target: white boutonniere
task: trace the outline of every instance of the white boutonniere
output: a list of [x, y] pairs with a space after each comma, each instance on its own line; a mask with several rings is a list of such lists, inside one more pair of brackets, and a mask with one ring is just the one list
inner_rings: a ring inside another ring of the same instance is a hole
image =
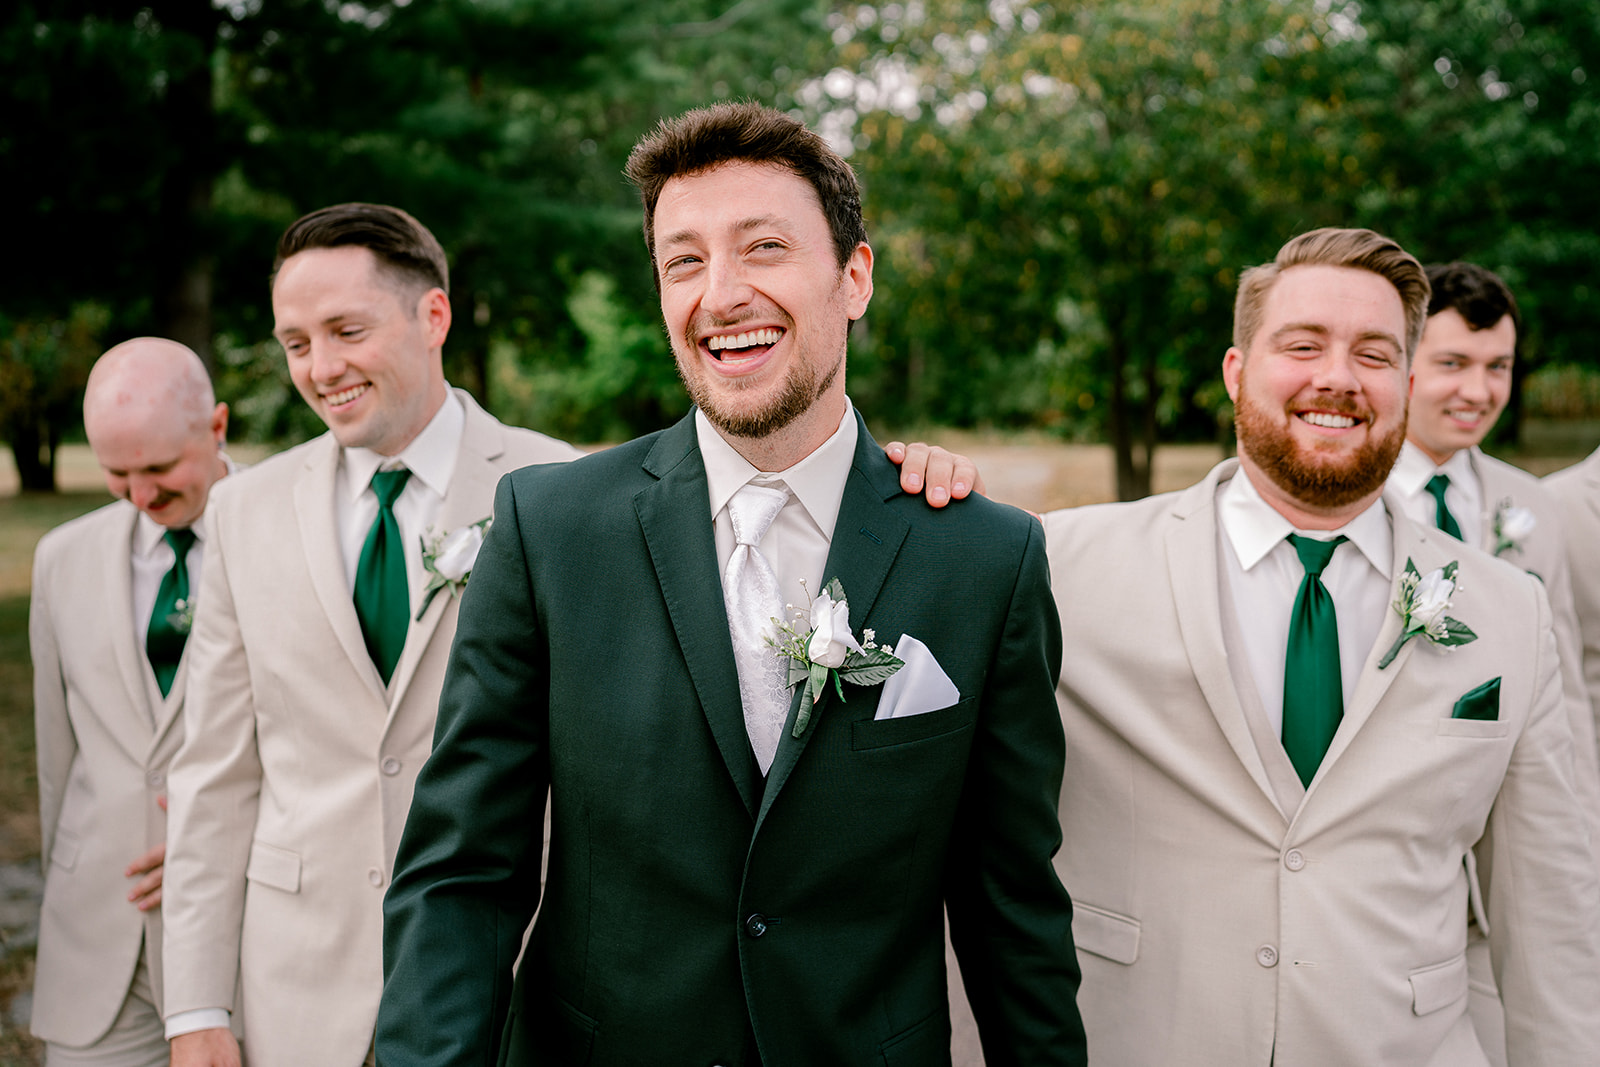
[[167, 621], [177, 633], [185, 635], [189, 634], [193, 627], [195, 608], [195, 597], [177, 599], [174, 603], [174, 612], [168, 615]]
[[1455, 560], [1422, 576], [1408, 557], [1393, 607], [1401, 618], [1402, 629], [1399, 636], [1378, 664], [1379, 669], [1388, 667], [1408, 640], [1420, 635], [1433, 644], [1446, 647], [1462, 645], [1477, 640], [1477, 635], [1463, 623], [1445, 614], [1458, 587], [1455, 579], [1459, 564]]
[[439, 590], [447, 589], [452, 596], [458, 596], [467, 583], [488, 529], [492, 523], [492, 517], [488, 517], [446, 533], [434, 531], [431, 527], [422, 539], [422, 563], [430, 577], [415, 619], [420, 619]]
[[797, 738], [805, 731], [815, 706], [825, 692], [830, 675], [840, 700], [844, 701], [843, 682], [865, 686], [881, 684], [903, 666], [889, 645], [878, 646], [873, 629], [863, 629], [861, 642], [850, 633], [848, 604], [841, 583], [834, 578], [806, 609], [794, 609], [794, 621], [778, 623], [779, 637], [767, 639], [777, 655], [789, 659], [788, 686], [805, 685], [791, 735]]
[[1524, 552], [1523, 543], [1533, 532], [1537, 525], [1537, 518], [1529, 508], [1513, 506], [1511, 498], [1505, 498], [1498, 503], [1493, 520], [1495, 544], [1493, 555], [1498, 556], [1511, 549], [1519, 553]]

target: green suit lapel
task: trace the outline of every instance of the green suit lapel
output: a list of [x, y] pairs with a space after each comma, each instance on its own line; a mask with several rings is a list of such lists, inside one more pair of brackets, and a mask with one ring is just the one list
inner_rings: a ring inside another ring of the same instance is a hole
[[[858, 635], [878, 595], [911, 525], [885, 503], [900, 493], [898, 468], [889, 462], [857, 413], [858, 439], [851, 473], [846, 483], [823, 577], [824, 585], [833, 578], [839, 579], [850, 607], [850, 627]], [[799, 701], [798, 687], [791, 702], [789, 717], [767, 778], [758, 821], [765, 816], [823, 717], [837, 710], [837, 694], [828, 695], [801, 737], [793, 737], [792, 728]], [[898, 635], [884, 634], [890, 642]]]
[[760, 776], [748, 739], [721, 585], [705, 470], [691, 415], [662, 433], [642, 467], [659, 480], [634, 496], [635, 508], [679, 646], [716, 743], [749, 814], [755, 816]]

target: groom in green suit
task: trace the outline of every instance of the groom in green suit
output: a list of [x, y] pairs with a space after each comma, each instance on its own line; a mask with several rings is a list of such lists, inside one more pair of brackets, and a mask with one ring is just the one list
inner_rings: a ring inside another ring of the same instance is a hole
[[[780, 113], [751, 104], [720, 104], [668, 121], [634, 148], [627, 172], [639, 189], [667, 335], [697, 411], [668, 430], [566, 465], [526, 468], [501, 480], [492, 527], [473, 570], [440, 706], [434, 753], [421, 772], [385, 909], [385, 985], [375, 1048], [384, 1067], [498, 1062], [510, 1064], [948, 1065], [951, 1055], [943, 935], [945, 914], [989, 1064], [1083, 1064], [1070, 902], [1053, 870], [1064, 741], [1052, 694], [1062, 651], [1039, 525], [1024, 513], [976, 497], [938, 511], [909, 496], [845, 395], [846, 335], [871, 300], [871, 261], [854, 173], [818, 136]], [[541, 900], [541, 845], [548, 791], [550, 838]], [[795, 668], [826, 683], [811, 700]], [[886, 681], [860, 664], [901, 664]]]

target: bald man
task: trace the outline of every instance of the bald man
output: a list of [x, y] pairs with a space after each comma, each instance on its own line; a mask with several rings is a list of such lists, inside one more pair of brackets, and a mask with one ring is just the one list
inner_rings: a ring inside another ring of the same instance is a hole
[[96, 362], [88, 381], [83, 409], [87, 436], [115, 502], [63, 525], [41, 539], [35, 556], [30, 619], [45, 885], [36, 969], [31, 1030], [47, 1043], [47, 1066], [154, 1067], [169, 1062], [160, 1011], [160, 911], [165, 843], [165, 774], [183, 736], [184, 650], [206, 544], [200, 525], [211, 487], [231, 469], [223, 448], [229, 410], [217, 402], [202, 362], [190, 349], [171, 341], [143, 337], [113, 347]]

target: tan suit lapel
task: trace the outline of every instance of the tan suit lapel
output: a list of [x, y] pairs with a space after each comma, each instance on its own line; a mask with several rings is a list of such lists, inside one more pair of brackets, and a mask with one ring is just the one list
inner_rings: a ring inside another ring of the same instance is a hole
[[317, 447], [309, 449], [305, 462], [305, 476], [294, 480], [294, 506], [306, 564], [318, 600], [346, 655], [365, 683], [382, 702], [384, 695], [384, 686], [367, 650], [346, 580], [340, 545], [334, 498], [340, 453], [337, 441], [329, 433]]
[[1173, 507], [1173, 519], [1166, 536], [1167, 561], [1179, 629], [1192, 672], [1224, 736], [1253, 781], [1276, 807], [1278, 801], [1245, 715], [1229, 666], [1223, 635], [1218, 550], [1219, 525], [1214, 499], [1221, 479], [1237, 470], [1237, 464], [1222, 464], [1210, 476], [1180, 495]]
[[105, 725], [134, 761], [143, 763], [151, 742], [151, 732], [156, 720], [151, 694], [159, 700], [159, 690], [143, 649], [144, 627], [133, 619], [131, 554], [138, 511], [130, 505], [126, 510], [126, 520], [111, 525], [105, 551], [98, 553], [98, 565], [103, 568], [102, 587], [108, 591], [109, 617], [94, 622], [108, 628], [117, 671], [136, 714], [108, 716]]
[[[503, 471], [497, 462], [505, 450], [501, 426], [463, 391], [455, 390], [465, 410], [464, 426], [456, 463], [435, 524], [437, 532], [447, 533], [490, 516], [495, 488]], [[411, 619], [404, 646], [389, 687], [389, 713], [392, 718], [415, 676], [417, 667], [445, 616], [449, 613], [454, 599], [449, 590], [439, 590], [420, 618]]]
[[1401, 619], [1392, 606], [1398, 595], [1398, 587], [1408, 558], [1422, 575], [1462, 556], [1461, 544], [1447, 535], [1404, 518], [1405, 513], [1399, 501], [1385, 498], [1393, 532], [1393, 560], [1391, 566], [1390, 603], [1377, 639], [1367, 658], [1353, 694], [1347, 703], [1344, 716], [1308, 792], [1312, 792], [1365, 724], [1425, 638], [1415, 637], [1408, 641], [1391, 663], [1381, 670], [1376, 666], [1401, 633]]

